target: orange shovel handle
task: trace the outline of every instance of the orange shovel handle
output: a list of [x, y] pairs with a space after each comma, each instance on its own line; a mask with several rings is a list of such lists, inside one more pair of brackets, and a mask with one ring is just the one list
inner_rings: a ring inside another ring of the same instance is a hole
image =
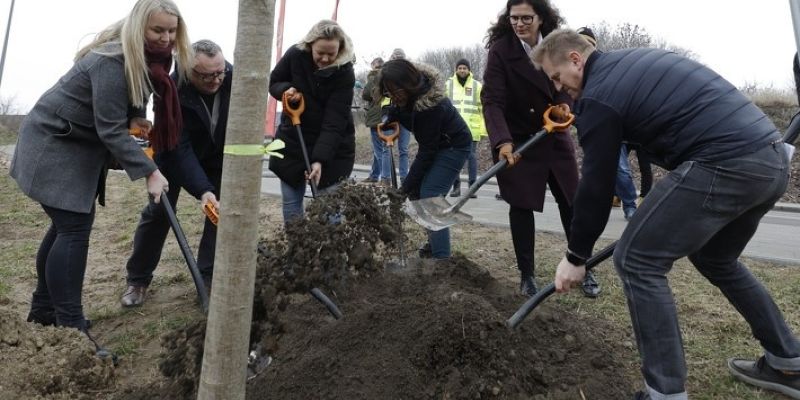
[[[551, 133], [555, 130], [562, 130], [571, 126], [574, 121], [574, 114], [566, 110], [566, 106], [562, 105], [558, 105], [554, 106], [550, 106], [544, 113], [543, 116], [544, 124], [543, 128], [549, 133]], [[558, 123], [553, 121], [550, 117], [552, 112], [553, 117], [566, 121]]]
[[[377, 133], [379, 138], [385, 142], [387, 146], [393, 146], [394, 142], [400, 134], [400, 127], [399, 123], [395, 121], [390, 123], [379, 123], [377, 126]], [[384, 133], [387, 128], [391, 129], [390, 134], [386, 134]]]
[[305, 108], [304, 98], [300, 92], [300, 100], [296, 103], [296, 107], [293, 108], [292, 104], [287, 97], [289, 97], [287, 92], [284, 92], [282, 96], [283, 111], [287, 113], [291, 117], [292, 125], [295, 126], [300, 125], [300, 115], [304, 112]]
[[203, 212], [214, 225], [217, 225], [219, 220], [219, 216], [218, 212], [214, 206], [214, 205], [209, 202], [210, 203], [206, 203], [203, 207]]

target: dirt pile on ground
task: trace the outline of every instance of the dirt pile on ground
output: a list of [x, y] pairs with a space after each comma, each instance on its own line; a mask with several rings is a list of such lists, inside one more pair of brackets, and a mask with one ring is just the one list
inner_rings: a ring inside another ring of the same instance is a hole
[[6, 370], [0, 382], [0, 399], [26, 399], [41, 396], [50, 399], [91, 399], [104, 397], [113, 390], [115, 382], [115, 370], [110, 358], [102, 359], [95, 356], [95, 348], [85, 335], [74, 329], [46, 327], [25, 322], [16, 315], [7, 311], [0, 311], [0, 365], [15, 366]]
[[486, 270], [460, 256], [446, 262], [413, 261], [409, 266], [388, 271], [369, 280], [355, 283], [337, 297], [345, 317], [340, 320], [332, 319], [319, 304], [311, 300], [287, 306], [285, 332], [269, 369], [248, 385], [248, 399], [375, 399], [382, 398], [427, 399], [579, 399], [606, 399], [627, 398], [634, 390], [628, 378], [618, 372], [623, 369], [607, 356], [624, 350], [603, 337], [603, 321], [587, 321], [552, 309], [546, 304], [541, 306], [515, 331], [509, 331], [504, 322], [524, 300], [507, 287], [498, 284]]
[[[311, 203], [306, 221], [288, 226], [286, 236], [260, 243], [251, 347], [274, 358], [267, 370], [248, 383], [248, 399], [366, 399], [389, 398], [418, 399], [527, 399], [626, 398], [634, 389], [620, 366], [606, 356], [623, 350], [614, 341], [604, 338], [604, 321], [589, 321], [542, 306], [516, 331], [510, 331], [503, 323], [524, 300], [510, 287], [498, 284], [488, 271], [459, 256], [444, 262], [412, 259], [403, 267], [392, 258], [399, 208], [384, 190], [373, 186], [346, 186], [325, 200]], [[164, 337], [166, 351], [160, 368], [170, 382], [159, 390], [159, 395], [174, 398], [193, 398], [200, 367], [203, 327], [202, 323]], [[329, 293], [345, 315], [337, 321], [323, 306], [306, 294], [315, 286]], [[154, 397], [153, 388], [131, 392], [125, 399]]]
[[[285, 331], [284, 312], [294, 297], [307, 294], [313, 288], [321, 288], [332, 293], [349, 285], [351, 281], [367, 280], [381, 271], [384, 264], [383, 254], [396, 251], [394, 245], [401, 236], [400, 225], [404, 217], [401, 208], [401, 198], [393, 190], [375, 186], [344, 184], [340, 189], [310, 202], [304, 218], [289, 224], [281, 235], [261, 242], [259, 247], [250, 348], [261, 358], [274, 354]], [[163, 350], [158, 368], [168, 380], [161, 387], [130, 391], [122, 397], [126, 399], [158, 397], [191, 398], [195, 396], [202, 360], [202, 351], [206, 321], [199, 321], [182, 329], [171, 332], [162, 338]]]

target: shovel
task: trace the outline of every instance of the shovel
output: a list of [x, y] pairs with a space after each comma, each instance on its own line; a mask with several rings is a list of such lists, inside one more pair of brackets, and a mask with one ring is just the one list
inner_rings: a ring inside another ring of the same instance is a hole
[[162, 192], [160, 202], [162, 203], [167, 215], [171, 226], [182, 253], [187, 263], [201, 303], [203, 310], [207, 315], [209, 303], [208, 293], [184, 233], [178, 222], [175, 212], [167, 196], [166, 192]]
[[[512, 329], [516, 328], [526, 317], [529, 313], [543, 301], [555, 292], [555, 284], [551, 283], [531, 297], [506, 321], [506, 325]], [[613, 253], [617, 243], [616, 241], [606, 247], [600, 250], [587, 260], [585, 267], [587, 272], [600, 263], [610, 257]]]
[[[293, 108], [288, 98], [288, 94], [284, 92], [282, 97], [283, 109], [291, 118], [292, 125], [296, 127], [299, 142], [302, 152], [305, 164], [307, 174], [311, 174], [311, 165], [301, 128], [300, 116], [304, 111], [305, 108], [304, 97], [301, 96], [295, 108]], [[317, 194], [317, 188], [316, 184], [312, 179], [307, 179], [311, 187], [312, 194], [312, 198], [316, 198]]]
[[[418, 223], [427, 229], [434, 231], [441, 230], [458, 223], [471, 221], [473, 216], [459, 211], [462, 207], [479, 188], [506, 166], [507, 160], [503, 158], [492, 166], [487, 172], [482, 175], [469, 187], [468, 191], [456, 200], [455, 204], [451, 204], [440, 196], [411, 201], [406, 207], [407, 214]], [[568, 128], [575, 119], [572, 113], [564, 115], [566, 122], [556, 123], [549, 118], [552, 111], [558, 114], [563, 112], [559, 106], [550, 106], [543, 114], [544, 124], [543, 128], [520, 146], [515, 149], [514, 156], [518, 156], [527, 149], [544, 139], [547, 134]]]
[[[292, 125], [296, 127], [297, 133], [305, 164], [307, 174], [311, 174], [311, 168], [310, 161], [301, 128], [300, 116], [304, 112], [305, 108], [304, 98], [301, 93], [300, 99], [294, 109], [288, 98], [288, 94], [284, 92], [282, 98], [283, 109], [291, 118]], [[333, 301], [328, 298], [319, 288], [312, 288], [310, 292], [312, 296], [325, 306], [329, 312], [336, 320], [342, 318], [342, 313]], [[312, 198], [316, 200], [317, 194], [317, 188], [316, 184], [312, 179], [308, 179], [312, 193]]]
[[[389, 150], [391, 170], [391, 177], [393, 188], [398, 191], [399, 187], [395, 167], [393, 152], [394, 143], [400, 134], [400, 127], [398, 122], [393, 122], [386, 124], [380, 122], [377, 126], [377, 133], [380, 139], [384, 141]], [[401, 234], [398, 248], [400, 253], [400, 262], [402, 267], [405, 267], [406, 263], [405, 256], [403, 239]], [[384, 128], [392, 128], [392, 134], [385, 134]], [[398, 223], [402, 232], [402, 224], [399, 220]]]

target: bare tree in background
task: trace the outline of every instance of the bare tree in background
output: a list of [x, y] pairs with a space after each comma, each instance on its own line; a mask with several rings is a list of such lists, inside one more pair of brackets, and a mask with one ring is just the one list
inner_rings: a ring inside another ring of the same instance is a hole
[[17, 105], [16, 96], [12, 96], [10, 97], [6, 97], [0, 98], [0, 114], [5, 116], [10, 115], [17, 115], [20, 111]]
[[471, 46], [446, 48], [427, 50], [419, 57], [419, 61], [434, 67], [445, 77], [453, 76], [456, 62], [462, 58], [467, 59], [470, 63], [472, 73], [477, 80], [482, 81], [488, 53], [482, 44], [475, 44]]
[[698, 59], [697, 55], [692, 51], [667, 42], [664, 39], [653, 37], [645, 28], [638, 25], [627, 23], [621, 23], [614, 27], [605, 22], [595, 25], [588, 26], [593, 32], [597, 40], [598, 49], [602, 51], [610, 51], [630, 48], [643, 47], [649, 47], [662, 49], [674, 52], [685, 57], [696, 60]]
[[[253, 304], [257, 251], [260, 192], [263, 154], [262, 145], [268, 95], [267, 91], [274, 23], [275, 0], [239, 0], [237, 37], [234, 54], [235, 66], [226, 139], [221, 190], [221, 206], [210, 307], [207, 322], [201, 373], [197, 399], [213, 399], [240, 400], [245, 398], [246, 375]], [[245, 145], [246, 151], [230, 151], [231, 145]]]

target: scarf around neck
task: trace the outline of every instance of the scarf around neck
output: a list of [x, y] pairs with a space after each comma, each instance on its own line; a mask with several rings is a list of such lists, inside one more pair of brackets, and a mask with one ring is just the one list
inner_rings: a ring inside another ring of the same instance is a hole
[[173, 45], [166, 48], [156, 48], [149, 46], [145, 46], [145, 53], [146, 61], [149, 71], [149, 76], [154, 92], [153, 99], [154, 124], [150, 136], [150, 142], [155, 152], [167, 151], [176, 147], [179, 141], [182, 128], [182, 117], [176, 83], [168, 76], [172, 65], [172, 55]]

